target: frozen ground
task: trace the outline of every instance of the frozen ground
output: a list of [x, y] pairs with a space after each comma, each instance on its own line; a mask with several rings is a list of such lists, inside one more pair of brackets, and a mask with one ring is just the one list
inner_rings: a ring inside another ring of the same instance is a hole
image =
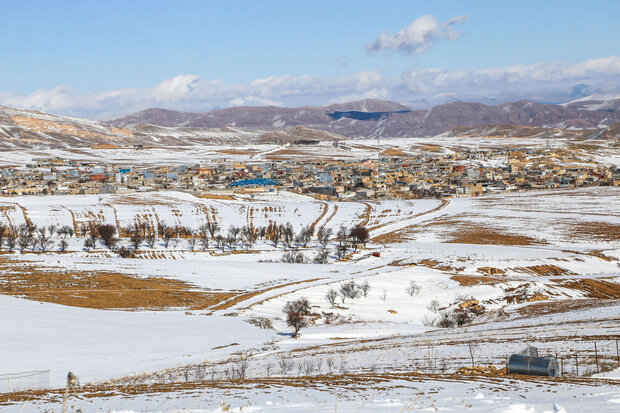
[[[140, 258], [122, 259], [99, 245], [94, 251], [84, 252], [81, 238], [70, 238], [69, 252], [1, 254], [0, 279], [23, 266], [52, 274], [62, 270], [81, 275], [109, 271], [143, 279], [156, 277], [187, 282], [194, 290], [248, 294], [240, 300], [200, 309], [172, 308], [166, 311], [116, 311], [41, 303], [12, 295], [5, 285], [0, 300], [0, 321], [3, 349], [0, 353], [0, 373], [50, 369], [51, 387], [62, 387], [67, 370], [75, 372], [88, 387], [71, 398], [71, 408], [86, 411], [224, 411], [220, 403], [232, 406], [230, 411], [409, 411], [423, 410], [505, 412], [617, 411], [620, 405], [620, 388], [615, 357], [615, 340], [620, 339], [620, 247], [616, 230], [620, 224], [620, 189], [593, 188], [573, 191], [550, 191], [500, 195], [475, 199], [329, 203], [285, 192], [229, 201], [202, 199], [176, 192], [116, 196], [46, 197], [16, 197], [0, 199], [0, 221], [15, 226], [25, 222], [77, 226], [92, 221], [127, 226], [135, 221], [195, 226], [211, 220], [227, 226], [293, 222], [296, 230], [308, 225], [337, 227], [362, 223], [371, 228], [371, 242], [341, 262], [331, 256], [329, 264], [287, 264], [280, 262], [284, 247], [260, 240], [250, 251], [234, 254], [211, 247], [205, 252], [190, 252], [184, 242], [166, 249], [160, 242], [151, 250], [143, 246]], [[503, 367], [506, 356], [530, 343], [539, 347], [542, 352], [562, 356], [567, 378], [552, 380], [500, 376], [457, 376], [454, 371], [471, 364]], [[11, 411], [57, 410], [61, 396], [53, 392], [0, 397], [0, 409]], [[484, 313], [467, 326], [445, 329], [429, 325], [429, 321], [473, 298], [484, 307]], [[304, 296], [312, 306], [312, 323], [293, 339], [281, 313], [284, 303]], [[371, 286], [367, 295], [330, 305], [324, 294], [350, 280]], [[232, 381], [228, 374], [242, 360], [250, 360], [245, 381]], [[245, 321], [258, 318], [269, 319], [274, 329], [261, 329]], [[301, 252], [311, 258], [320, 247], [314, 240]], [[509, 301], [520, 294], [543, 297], [541, 301]], [[294, 363], [290, 371], [284, 373], [279, 365], [283, 359]], [[596, 341], [601, 373], [596, 374], [594, 346]], [[412, 295], [406, 291], [412, 280], [420, 289]], [[573, 357], [577, 355], [579, 364], [579, 379]]]

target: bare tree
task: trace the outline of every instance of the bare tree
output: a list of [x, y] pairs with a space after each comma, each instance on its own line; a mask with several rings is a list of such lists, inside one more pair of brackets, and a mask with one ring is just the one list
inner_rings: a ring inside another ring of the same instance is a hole
[[165, 249], [166, 247], [167, 249], [171, 241], [176, 235], [174, 229], [169, 227], [165, 227], [161, 236]]
[[61, 252], [65, 252], [68, 246], [68, 243], [66, 239], [61, 239], [59, 243], [59, 251]]
[[293, 245], [295, 237], [295, 233], [291, 223], [287, 223], [284, 227], [283, 225], [281, 232], [282, 232], [282, 238], [284, 246], [289, 249], [293, 247]]
[[240, 356], [240, 358], [235, 361], [233, 367], [233, 374], [237, 380], [243, 380], [246, 378], [247, 372], [250, 366], [250, 361], [251, 354], [245, 353]]
[[137, 251], [142, 243], [144, 239], [144, 234], [139, 225], [134, 224], [134, 225], [125, 230], [130, 234], [130, 242], [134, 250]]
[[6, 236], [6, 240], [7, 250], [12, 253], [16, 245], [17, 236], [16, 232], [12, 229], [9, 229]]
[[336, 239], [338, 240], [340, 246], [344, 246], [346, 242], [348, 239], [348, 233], [349, 235], [347, 228], [344, 226], [340, 226], [338, 230], [336, 235]]
[[326, 249], [333, 231], [331, 228], [326, 228], [325, 226], [321, 226], [323, 227], [320, 227], [317, 233], [317, 238], [320, 244], [323, 249]]
[[221, 235], [217, 235], [214, 240], [216, 244], [216, 247], [222, 250], [223, 253], [225, 245], [225, 240], [223, 236]]
[[88, 251], [88, 250], [96, 248], [96, 240], [90, 237], [89, 237], [85, 239], [83, 244], [85, 249]]
[[287, 325], [293, 329], [293, 337], [297, 337], [300, 329], [305, 327], [308, 325], [305, 316], [310, 313], [310, 306], [308, 300], [305, 298], [301, 298], [294, 301], [290, 301], [284, 306], [283, 311], [286, 317], [286, 321]]
[[292, 369], [294, 364], [292, 360], [285, 358], [280, 358], [278, 364], [283, 375], [288, 375], [288, 374]]
[[365, 245], [367, 241], [369, 238], [369, 231], [366, 227], [362, 226], [357, 226], [350, 230], [350, 238], [357, 244], [361, 243]]
[[307, 247], [308, 244], [312, 238], [314, 230], [311, 226], [307, 226], [301, 229], [298, 239], [299, 239], [300, 244], [301, 243], [304, 248]]
[[232, 243], [236, 244], [238, 237], [241, 231], [241, 228], [235, 226], [231, 226], [228, 230], [228, 234], [227, 236]]
[[156, 239], [155, 234], [151, 231], [147, 233], [144, 238], [144, 241], [147, 246], [152, 249], [155, 247], [156, 243]]
[[219, 225], [217, 223], [210, 221], [206, 224], [207, 230], [212, 240], [213, 239], [219, 231], [220, 229]]
[[271, 375], [272, 370], [273, 372], [274, 365], [272, 362], [269, 362], [264, 366], [267, 377], [270, 377]]
[[335, 363], [334, 359], [330, 357], [326, 359], [326, 365], [328, 369], [328, 373], [330, 373], [332, 372], [335, 365]]
[[28, 225], [22, 224], [17, 229], [17, 236], [18, 234], [17, 244], [19, 248], [22, 253], [34, 242], [33, 237], [31, 232], [31, 228], [28, 227]]
[[115, 226], [110, 224], [97, 225], [97, 232], [99, 236], [103, 242], [108, 248], [112, 248], [116, 244], [118, 240], [115, 236], [117, 231]]
[[44, 252], [53, 245], [53, 241], [51, 238], [51, 234], [49, 234], [47, 228], [43, 227], [42, 227], [38, 229], [35, 244], [39, 243], [38, 244], [41, 250], [41, 252]]
[[347, 245], [343, 244], [339, 245], [335, 248], [335, 253], [338, 259], [339, 260], [340, 260], [344, 259], [347, 255], [348, 249]]
[[471, 361], [472, 368], [474, 368], [474, 355], [477, 349], [477, 345], [473, 343], [469, 342], [471, 343], [468, 343], [468, 349]]
[[334, 289], [330, 289], [326, 294], [325, 299], [329, 302], [332, 307], [334, 306], [338, 295], [337, 291]]
[[198, 240], [194, 237], [193, 236], [189, 238], [188, 237], [187, 242], [188, 246], [190, 250], [190, 251], [194, 251], [196, 246], [196, 244]]
[[8, 231], [8, 226], [1, 223], [0, 224], [0, 251], [2, 248], [2, 246], [4, 242], [5, 235]]

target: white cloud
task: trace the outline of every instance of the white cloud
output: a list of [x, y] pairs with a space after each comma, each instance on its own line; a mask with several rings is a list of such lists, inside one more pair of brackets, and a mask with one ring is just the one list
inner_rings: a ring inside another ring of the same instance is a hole
[[375, 42], [367, 46], [368, 52], [384, 52], [395, 51], [411, 55], [423, 52], [425, 50], [436, 41], [440, 39], [455, 40], [460, 37], [460, 33], [452, 26], [464, 22], [468, 16], [458, 16], [440, 24], [433, 15], [424, 15], [416, 19], [405, 28], [392, 35], [385, 32], [380, 33]]
[[262, 78], [246, 83], [229, 84], [220, 80], [204, 79], [197, 75], [179, 75], [147, 88], [133, 88], [88, 92], [79, 91], [67, 86], [60, 86], [50, 89], [40, 89], [28, 94], [13, 92], [0, 92], [0, 104], [74, 116], [97, 118], [110, 117], [155, 107], [187, 111], [203, 111], [222, 107], [252, 105], [300, 106], [319, 105], [370, 98], [392, 100], [402, 103], [435, 104], [453, 100], [486, 102], [503, 102], [524, 99], [546, 102], [565, 102], [582, 96], [573, 94], [573, 88], [581, 93], [620, 94], [620, 55], [574, 63], [564, 62], [544, 62], [532, 64], [485, 68], [477, 70], [449, 70], [434, 68], [407, 71], [400, 76], [388, 76], [377, 70], [359, 72], [339, 77], [307, 75], [297, 76], [287, 75]]

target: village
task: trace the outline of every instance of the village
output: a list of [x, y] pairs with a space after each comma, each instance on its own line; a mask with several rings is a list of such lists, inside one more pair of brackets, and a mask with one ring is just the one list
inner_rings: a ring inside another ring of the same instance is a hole
[[457, 197], [470, 197], [499, 192], [597, 186], [620, 186], [620, 169], [616, 166], [576, 161], [573, 153], [565, 149], [523, 149], [503, 148], [499, 149], [463, 149], [437, 153], [426, 150], [408, 153], [398, 150], [387, 150], [373, 158], [352, 160], [313, 160], [309, 158], [286, 160], [236, 160], [232, 158], [220, 158], [197, 164], [189, 165], [150, 167], [53, 158], [36, 159], [22, 167], [0, 169], [0, 196], [36, 195], [117, 194], [166, 190], [187, 191], [197, 196], [235, 192], [257, 192], [282, 188], [310, 195], [322, 200], [399, 199]]

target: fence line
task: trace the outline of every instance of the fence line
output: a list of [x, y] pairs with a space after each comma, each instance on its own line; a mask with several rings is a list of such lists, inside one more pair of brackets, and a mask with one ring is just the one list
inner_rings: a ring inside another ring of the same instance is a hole
[[4, 374], [0, 374], [0, 393], [26, 390], [39, 389], [45, 388], [49, 386], [49, 370], [36, 370], [25, 372]]

